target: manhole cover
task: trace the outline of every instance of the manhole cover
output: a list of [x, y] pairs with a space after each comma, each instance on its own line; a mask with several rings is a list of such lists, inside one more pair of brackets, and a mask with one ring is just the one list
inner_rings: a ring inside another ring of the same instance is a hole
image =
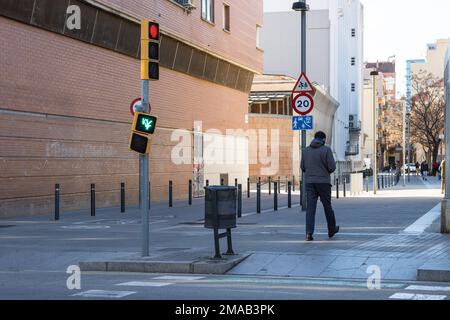
[[15, 225], [0, 225], [0, 228], [6, 228], [15, 227]]

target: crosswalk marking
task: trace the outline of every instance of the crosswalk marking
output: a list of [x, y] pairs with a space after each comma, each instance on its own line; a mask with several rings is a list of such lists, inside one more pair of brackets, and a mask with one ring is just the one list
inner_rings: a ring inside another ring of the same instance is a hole
[[168, 280], [175, 281], [177, 280], [192, 281], [204, 279], [204, 277], [186, 276], [160, 276], [153, 279], [156, 280]]
[[397, 293], [389, 297], [390, 299], [409, 300], [443, 300], [447, 297], [444, 295], [428, 295], [422, 294], [404, 293]]
[[406, 290], [425, 291], [432, 291], [445, 292], [450, 291], [450, 287], [431, 286], [415, 285], [411, 285], [407, 287]]
[[79, 293], [71, 295], [73, 296], [77, 296], [91, 298], [122, 298], [129, 295], [134, 294], [137, 292], [127, 291], [118, 291], [98, 290], [89, 290]]
[[131, 281], [133, 282], [129, 282], [117, 284], [119, 286], [126, 286], [145, 287], [161, 287], [171, 285], [174, 283], [155, 282], [147, 281]]

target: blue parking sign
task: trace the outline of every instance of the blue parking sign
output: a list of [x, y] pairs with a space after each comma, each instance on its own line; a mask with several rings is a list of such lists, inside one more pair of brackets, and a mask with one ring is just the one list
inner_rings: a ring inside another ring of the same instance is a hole
[[293, 130], [297, 131], [302, 130], [313, 130], [314, 128], [314, 123], [313, 116], [294, 116], [292, 119], [292, 126]]

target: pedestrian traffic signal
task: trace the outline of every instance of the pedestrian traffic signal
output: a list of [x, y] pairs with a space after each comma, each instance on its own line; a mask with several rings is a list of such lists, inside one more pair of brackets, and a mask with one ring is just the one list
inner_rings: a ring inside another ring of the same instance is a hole
[[151, 136], [145, 135], [140, 134], [135, 132], [132, 132], [130, 139], [130, 143], [129, 144], [130, 150], [137, 152], [141, 154], [148, 154], [150, 150], [151, 142]]
[[146, 113], [140, 113], [136, 112], [134, 116], [132, 130], [138, 133], [140, 133], [150, 135], [154, 133], [156, 126], [156, 124], [157, 118]]
[[142, 20], [141, 25], [141, 80], [159, 80], [159, 64], [160, 48], [159, 50], [160, 42], [160, 31], [159, 24], [154, 22], [150, 22], [147, 20]]
[[152, 135], [154, 134], [156, 127], [157, 118], [147, 113], [143, 113], [135, 112], [132, 126], [132, 130], [129, 145], [130, 149], [141, 154], [148, 154], [150, 150], [152, 139]]

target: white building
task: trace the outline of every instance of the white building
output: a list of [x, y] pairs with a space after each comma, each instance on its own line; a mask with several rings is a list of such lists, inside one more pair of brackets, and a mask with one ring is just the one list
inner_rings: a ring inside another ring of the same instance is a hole
[[[334, 98], [339, 102], [340, 106], [335, 116], [334, 124], [333, 145], [336, 159], [340, 162], [342, 171], [352, 169], [343, 167], [351, 163], [354, 169], [361, 169], [363, 163], [359, 148], [362, 144], [362, 138], [360, 128], [363, 94], [363, 36], [364, 32], [363, 13], [363, 7], [359, 0], [317, 0], [308, 2], [311, 9], [307, 14], [307, 74], [310, 80], [318, 83]], [[300, 74], [301, 12], [282, 12], [265, 13], [262, 34], [262, 47], [265, 53], [264, 74], [284, 74], [297, 78]]]

